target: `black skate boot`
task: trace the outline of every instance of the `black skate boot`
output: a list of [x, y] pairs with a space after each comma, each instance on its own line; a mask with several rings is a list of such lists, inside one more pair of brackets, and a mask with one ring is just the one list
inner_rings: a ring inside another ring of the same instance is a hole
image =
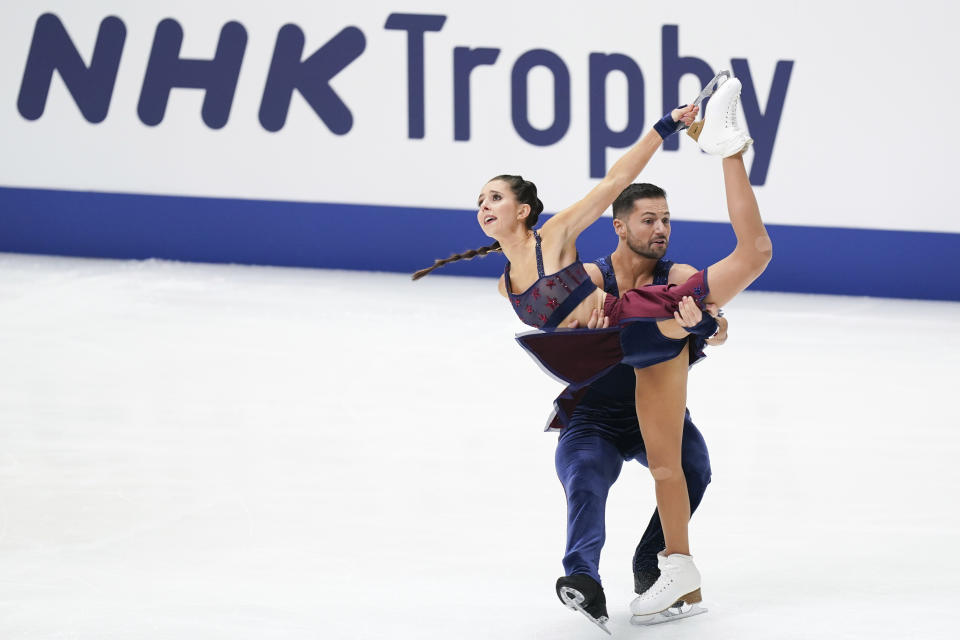
[[582, 574], [561, 577], [557, 580], [556, 587], [557, 594], [563, 604], [569, 608], [578, 610], [607, 633], [612, 635], [605, 625], [608, 620], [605, 597], [603, 590], [600, 584], [590, 577]]

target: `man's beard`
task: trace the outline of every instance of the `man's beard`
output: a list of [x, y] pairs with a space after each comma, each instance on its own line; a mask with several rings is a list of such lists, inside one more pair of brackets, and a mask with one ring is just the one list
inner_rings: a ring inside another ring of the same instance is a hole
[[627, 237], [627, 245], [633, 252], [643, 257], [651, 259], [661, 259], [665, 254], [669, 244], [668, 240], [664, 238], [664, 244], [662, 248], [657, 248], [646, 245], [642, 245], [636, 244]]

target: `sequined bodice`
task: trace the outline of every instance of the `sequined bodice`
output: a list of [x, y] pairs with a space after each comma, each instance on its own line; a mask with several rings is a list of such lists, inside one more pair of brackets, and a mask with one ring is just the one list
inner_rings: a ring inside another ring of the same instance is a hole
[[578, 260], [557, 272], [549, 275], [544, 273], [540, 235], [535, 230], [536, 254], [539, 279], [523, 292], [518, 294], [512, 293], [508, 263], [505, 268], [505, 283], [510, 301], [519, 318], [526, 324], [543, 329], [553, 329], [596, 289], [585, 269], [583, 263]]

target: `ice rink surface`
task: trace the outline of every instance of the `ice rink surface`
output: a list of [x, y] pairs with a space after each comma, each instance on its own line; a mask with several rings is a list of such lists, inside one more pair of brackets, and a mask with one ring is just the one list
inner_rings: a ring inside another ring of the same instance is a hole
[[[552, 464], [556, 436], [541, 431], [559, 384], [545, 376], [511, 339], [522, 327], [489, 280], [432, 276], [414, 284], [405, 275], [159, 262], [124, 262], [0, 254], [0, 639], [225, 640], [399, 638], [598, 640], [607, 636], [576, 613], [563, 609], [553, 591], [564, 547], [566, 503]], [[601, 565], [614, 637], [739, 639], [956, 638], [960, 624], [960, 511], [960, 421], [956, 408], [960, 363], [960, 303], [746, 292], [727, 307], [731, 339], [691, 371], [689, 407], [710, 448], [714, 479], [691, 525], [692, 549], [702, 574], [706, 615], [652, 628], [629, 625], [632, 551], [654, 507], [652, 478], [638, 463], [627, 463], [608, 503], [608, 538]]]

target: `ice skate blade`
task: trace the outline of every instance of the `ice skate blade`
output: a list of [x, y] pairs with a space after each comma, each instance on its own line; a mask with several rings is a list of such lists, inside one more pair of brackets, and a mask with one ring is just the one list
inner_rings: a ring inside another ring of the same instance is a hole
[[559, 591], [561, 599], [568, 608], [579, 611], [589, 620], [599, 627], [609, 635], [613, 633], [605, 626], [609, 618], [603, 617], [597, 619], [590, 615], [581, 605], [584, 600], [584, 596], [577, 590], [567, 587], [561, 587]]
[[[704, 100], [711, 96], [722, 83], [721, 81], [725, 82], [731, 78], [731, 73], [727, 70], [721, 71], [705, 85], [700, 93], [691, 104], [693, 106], [700, 106]], [[692, 131], [693, 127], [697, 127], [696, 133], [692, 133], [688, 130], [688, 134], [696, 140], [703, 125], [701, 121], [696, 122], [689, 127]], [[688, 127], [682, 126], [679, 130], [687, 129]]]
[[731, 73], [727, 70], [721, 71], [705, 85], [703, 89], [691, 105], [697, 106], [701, 105], [704, 99], [709, 97], [725, 82], [731, 78]]
[[636, 615], [631, 616], [631, 624], [638, 626], [648, 626], [670, 622], [698, 615], [707, 612], [707, 609], [696, 603], [689, 604], [681, 601], [665, 610], [658, 613], [638, 616]]

